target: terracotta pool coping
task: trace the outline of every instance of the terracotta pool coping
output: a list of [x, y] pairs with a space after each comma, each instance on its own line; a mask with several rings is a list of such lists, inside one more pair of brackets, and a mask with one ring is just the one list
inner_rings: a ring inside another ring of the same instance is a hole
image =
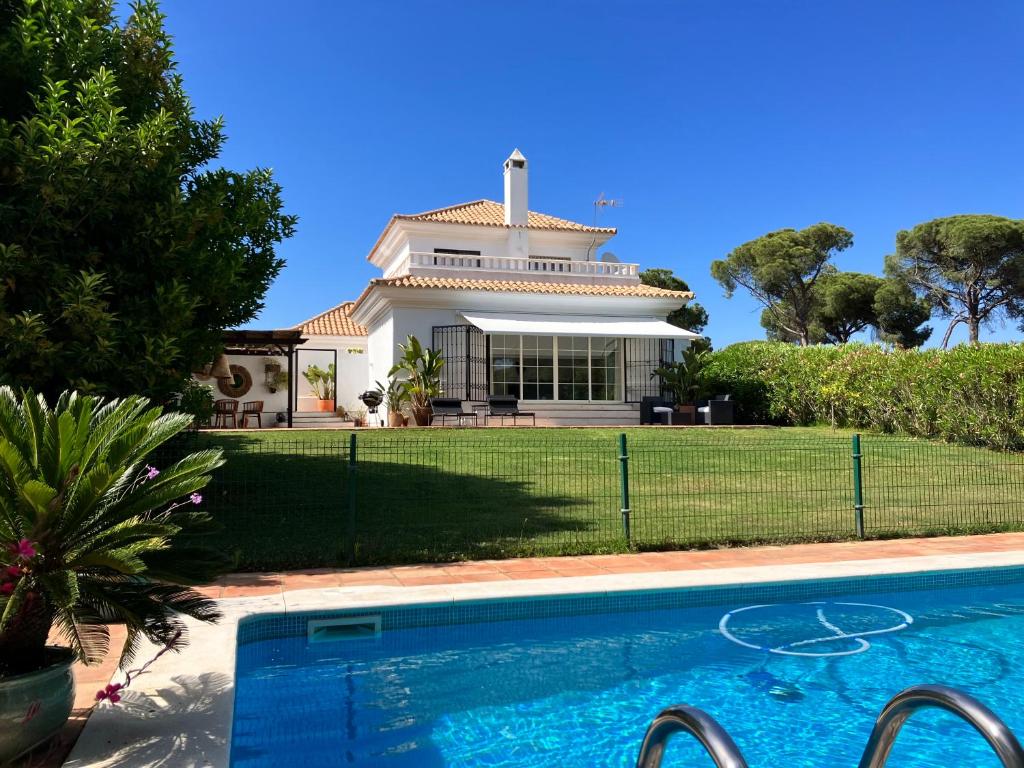
[[[972, 555], [990, 555], [975, 564], [997, 564], [990, 556], [1007, 553], [1007, 562], [1024, 559], [1011, 553], [1024, 553], [1024, 532], [970, 536], [808, 544], [709, 550], [495, 560], [373, 568], [321, 569], [273, 573], [230, 574], [201, 591], [233, 608], [221, 629], [230, 642], [239, 616], [274, 609], [298, 610], [362, 598], [371, 602], [400, 602], [407, 598], [413, 603], [439, 595], [449, 599], [445, 588], [486, 597], [532, 590], [524, 581], [544, 579], [536, 588], [546, 593], [580, 590], [586, 584], [602, 590], [630, 583], [646, 588], [653, 574], [663, 574], [674, 582], [697, 583], [744, 579], [763, 580], [783, 566], [794, 575], [816, 571], [825, 564], [838, 575], [872, 568], [867, 561], [878, 560], [882, 570], [913, 570], [917, 557], [922, 568], [942, 567], [943, 555], [958, 563], [957, 567], [972, 567]], [[75, 716], [55, 746], [24, 765], [34, 768], [60, 767], [83, 729], [95, 691], [116, 675], [116, 658], [110, 657], [101, 666], [75, 668], [78, 687]], [[73, 759], [65, 765], [82, 766], [92, 764]], [[133, 768], [150, 764], [144, 760], [131, 764]], [[102, 721], [116, 715], [104, 710]]]
[[202, 591], [213, 598], [224, 598], [271, 595], [293, 590], [353, 586], [414, 586], [671, 571], [809, 563], [1024, 550], [1024, 532], [987, 535], [803, 544], [703, 550], [491, 560], [371, 568], [319, 569], [274, 573], [249, 573], [228, 575]]

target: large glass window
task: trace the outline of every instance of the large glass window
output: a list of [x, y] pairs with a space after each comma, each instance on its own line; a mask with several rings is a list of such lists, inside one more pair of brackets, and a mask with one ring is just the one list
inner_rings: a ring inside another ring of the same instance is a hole
[[554, 400], [554, 368], [553, 337], [541, 336], [523, 336], [522, 341], [523, 399], [530, 400]]
[[620, 340], [616, 338], [525, 336], [494, 334], [490, 338], [491, 394], [514, 396], [524, 400], [613, 401], [620, 399]]
[[591, 399], [607, 401], [618, 399], [618, 383], [619, 356], [618, 352], [619, 342], [618, 338], [591, 338]]
[[589, 348], [589, 339], [585, 337], [559, 337], [557, 345], [558, 353], [558, 400], [589, 400], [589, 372], [588, 368]]
[[492, 394], [513, 396], [521, 399], [520, 388], [520, 337], [516, 335], [491, 335], [490, 340], [490, 350], [491, 380]]

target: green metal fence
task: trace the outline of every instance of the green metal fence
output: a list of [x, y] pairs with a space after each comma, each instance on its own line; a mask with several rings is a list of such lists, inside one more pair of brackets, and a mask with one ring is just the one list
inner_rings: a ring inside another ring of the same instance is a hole
[[221, 526], [217, 541], [235, 557], [238, 569], [271, 569], [663, 548], [1001, 530], [1024, 528], [1024, 455], [889, 436], [853, 436], [810, 431], [772, 429], [750, 430], [473, 430], [370, 430], [356, 434], [316, 432], [200, 434], [168, 447], [157, 460], [170, 461], [187, 450], [215, 445], [223, 448], [227, 460], [205, 492], [205, 504]]

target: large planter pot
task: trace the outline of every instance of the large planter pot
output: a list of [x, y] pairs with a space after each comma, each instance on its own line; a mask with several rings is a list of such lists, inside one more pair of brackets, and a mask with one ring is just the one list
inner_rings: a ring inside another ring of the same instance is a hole
[[72, 670], [73, 656], [67, 648], [50, 648], [48, 653], [52, 661], [49, 666], [34, 672], [0, 679], [0, 766], [53, 737], [66, 723], [73, 709], [75, 688]]
[[316, 400], [317, 406], [317, 410], [321, 412], [335, 412], [335, 403], [333, 399], [329, 399], [323, 400]]
[[403, 427], [406, 423], [406, 417], [401, 412], [391, 411], [388, 415], [388, 421], [389, 427]]
[[418, 407], [414, 406], [412, 409], [413, 417], [417, 426], [426, 426], [430, 425], [431, 409], [429, 405], [428, 406]]

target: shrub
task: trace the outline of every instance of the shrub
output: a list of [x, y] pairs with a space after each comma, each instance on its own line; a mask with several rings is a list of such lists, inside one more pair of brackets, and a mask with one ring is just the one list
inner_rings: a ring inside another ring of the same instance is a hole
[[780, 342], [750, 342], [733, 345], [712, 354], [705, 372], [709, 387], [716, 392], [732, 392], [737, 400], [738, 418], [744, 422], [789, 425], [831, 424], [835, 426], [900, 433], [1001, 449], [1024, 449], [1024, 345], [996, 344], [957, 347], [952, 350], [891, 350], [877, 345], [855, 344], [801, 348]]
[[216, 604], [190, 587], [213, 578], [225, 563], [219, 552], [203, 547], [196, 535], [208, 530], [212, 521], [198, 506], [212, 470], [222, 464], [220, 450], [195, 452], [159, 469], [145, 464], [150, 453], [183, 429], [192, 418], [185, 414], [164, 414], [139, 396], [109, 401], [65, 392], [51, 408], [42, 397], [0, 386], [0, 677], [37, 669], [45, 664], [47, 638], [55, 627], [77, 657], [88, 663], [102, 658], [109, 644], [108, 624], [124, 624], [129, 635], [120, 660], [127, 664], [143, 636], [160, 646], [179, 641], [185, 628], [182, 616], [213, 622], [219, 615]]

